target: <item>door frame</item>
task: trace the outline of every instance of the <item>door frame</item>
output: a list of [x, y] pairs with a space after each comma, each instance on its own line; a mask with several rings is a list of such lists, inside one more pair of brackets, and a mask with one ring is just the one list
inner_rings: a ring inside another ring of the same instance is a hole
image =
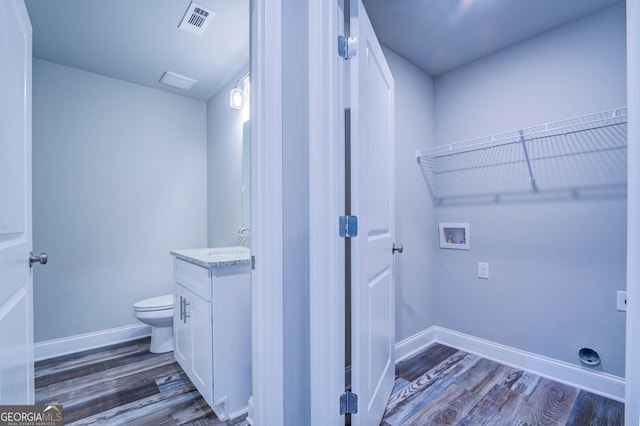
[[627, 311], [626, 325], [625, 418], [625, 424], [630, 426], [640, 424], [640, 368], [637, 364], [640, 354], [640, 307], [636, 303], [640, 298], [640, 241], [638, 237], [640, 233], [640, 145], [640, 83], [637, 77], [640, 73], [640, 1], [626, 1], [627, 61], [627, 97], [628, 119], [628, 164], [627, 217], [628, 222], [627, 231], [627, 298], [630, 302]]
[[252, 256], [256, 257], [257, 267], [251, 272], [252, 324], [252, 392], [249, 401], [248, 421], [255, 425], [284, 424], [284, 353], [283, 276], [282, 182], [282, 83], [282, 0], [251, 0], [251, 70], [252, 80], [251, 121], [252, 144], [251, 157], [251, 202]]
[[344, 60], [338, 56], [337, 43], [339, 32], [343, 30], [344, 22], [342, 1], [309, 1], [309, 8], [309, 148], [310, 216], [309, 220], [310, 276], [309, 304], [310, 308], [310, 424], [318, 426], [344, 424], [344, 417], [339, 412], [339, 397], [345, 390], [345, 254], [344, 239], [338, 236], [339, 216], [345, 214], [345, 136], [343, 83], [344, 79]]

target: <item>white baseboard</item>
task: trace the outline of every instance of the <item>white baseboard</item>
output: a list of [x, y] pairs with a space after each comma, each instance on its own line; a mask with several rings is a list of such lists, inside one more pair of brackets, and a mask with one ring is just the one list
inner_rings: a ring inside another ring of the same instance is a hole
[[127, 341], [133, 340], [151, 335], [151, 327], [144, 324], [136, 324], [127, 326], [78, 335], [36, 343], [34, 349], [34, 355], [35, 361], [38, 361], [87, 350]]
[[525, 351], [447, 329], [437, 326], [433, 326], [396, 344], [396, 359], [401, 359], [423, 347], [435, 342], [449, 346], [493, 360], [497, 362], [523, 370], [615, 400], [624, 402], [625, 388], [625, 382], [624, 378], [605, 373], [585, 369], [573, 364]]
[[432, 326], [395, 344], [395, 350], [396, 362], [414, 353], [435, 341], [435, 332], [438, 327]]
[[254, 405], [253, 396], [252, 394], [249, 398], [248, 403], [248, 414], [246, 418], [247, 423], [251, 426], [254, 426], [254, 422], [252, 419], [254, 415]]
[[[439, 343], [471, 353], [569, 385], [619, 401], [624, 402], [625, 386], [625, 379], [610, 374], [588, 370], [572, 364], [500, 344], [437, 326], [432, 326], [395, 344], [396, 360], [400, 360], [433, 343]], [[144, 324], [138, 324], [36, 343], [34, 357], [37, 361], [145, 337], [151, 335], [151, 327]], [[254, 406], [252, 399], [248, 407]]]

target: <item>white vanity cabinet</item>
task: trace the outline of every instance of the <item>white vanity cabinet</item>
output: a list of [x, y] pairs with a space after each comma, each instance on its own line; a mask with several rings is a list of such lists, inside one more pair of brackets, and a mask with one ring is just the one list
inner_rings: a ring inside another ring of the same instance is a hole
[[206, 401], [221, 420], [231, 419], [246, 413], [251, 387], [250, 306], [250, 268], [248, 260], [204, 262], [182, 255], [177, 251], [172, 253], [175, 257], [173, 261], [175, 282], [174, 321], [175, 358]]

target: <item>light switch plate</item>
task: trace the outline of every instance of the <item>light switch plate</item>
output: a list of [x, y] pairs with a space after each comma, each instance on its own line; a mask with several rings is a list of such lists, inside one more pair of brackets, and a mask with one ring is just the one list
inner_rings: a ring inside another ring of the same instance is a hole
[[617, 310], [620, 311], [626, 311], [627, 309], [627, 295], [626, 291], [617, 291]]
[[478, 265], [478, 278], [484, 279], [488, 279], [489, 277], [489, 264], [485, 262], [479, 262]]

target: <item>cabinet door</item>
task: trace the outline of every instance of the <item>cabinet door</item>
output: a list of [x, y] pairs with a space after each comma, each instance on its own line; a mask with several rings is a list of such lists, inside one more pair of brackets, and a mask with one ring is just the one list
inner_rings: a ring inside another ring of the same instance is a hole
[[187, 326], [189, 326], [191, 366], [191, 372], [189, 376], [196, 387], [200, 392], [207, 403], [213, 407], [213, 380], [212, 325], [212, 310], [211, 303], [188, 291], [189, 297], [186, 305], [187, 319]]
[[174, 357], [208, 404], [212, 407], [213, 388], [212, 333], [212, 317], [211, 304], [180, 285], [176, 284], [175, 288], [174, 309], [174, 338], [175, 342]]
[[174, 327], [174, 357], [182, 368], [188, 375], [191, 368], [190, 357], [189, 353], [190, 349], [190, 339], [188, 327], [183, 318], [183, 311], [184, 307], [183, 300], [187, 298], [188, 291], [179, 285], [175, 284], [174, 305], [174, 318], [173, 323]]

